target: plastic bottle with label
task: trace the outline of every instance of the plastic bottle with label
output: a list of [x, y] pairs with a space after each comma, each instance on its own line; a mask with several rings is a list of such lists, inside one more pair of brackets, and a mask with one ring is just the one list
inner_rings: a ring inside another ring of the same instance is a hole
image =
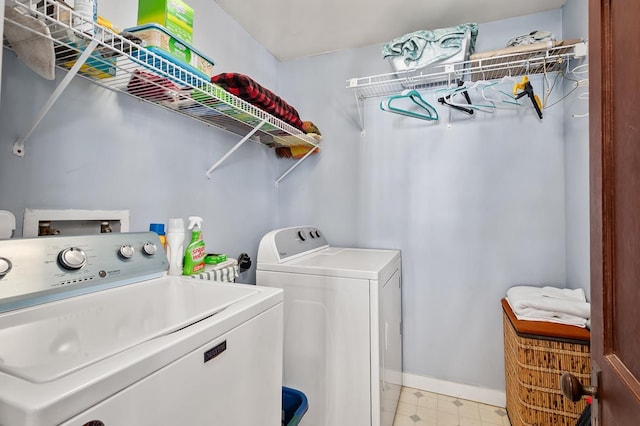
[[149, 229], [149, 230], [158, 234], [160, 242], [161, 242], [163, 248], [165, 249], [167, 248], [167, 244], [165, 231], [164, 224], [155, 223], [151, 223]]
[[204, 259], [206, 254], [205, 249], [205, 245], [202, 234], [202, 218], [197, 216], [192, 216], [188, 218], [190, 222], [188, 229], [191, 230], [192, 234], [191, 240], [186, 249], [184, 259], [183, 275], [193, 275], [204, 271], [205, 264]]
[[182, 275], [183, 269], [184, 245], [185, 234], [184, 221], [182, 218], [173, 218], [168, 221], [167, 240], [167, 254], [169, 261], [169, 266], [168, 275]]
[[94, 28], [93, 24], [97, 19], [97, 4], [98, 0], [75, 0], [74, 5], [74, 11], [82, 18], [78, 17], [74, 18], [74, 28], [85, 33], [93, 36]]

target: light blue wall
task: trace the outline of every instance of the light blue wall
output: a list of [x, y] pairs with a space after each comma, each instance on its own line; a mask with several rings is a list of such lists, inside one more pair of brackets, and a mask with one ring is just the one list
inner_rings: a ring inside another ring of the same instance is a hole
[[[564, 113], [562, 103], [547, 111], [540, 122], [531, 107], [470, 117], [454, 114], [448, 129], [449, 111], [439, 105], [441, 120], [436, 124], [382, 112], [378, 106], [380, 99], [366, 99], [364, 106], [366, 136], [361, 137], [354, 96], [346, 87], [346, 79], [390, 72], [389, 65], [380, 58], [380, 45], [286, 62], [282, 68], [282, 93], [313, 119], [324, 133], [322, 156], [302, 166], [294, 178], [280, 185], [279, 202], [282, 226], [303, 223], [319, 224], [332, 244], [401, 249], [403, 258], [404, 370], [408, 373], [498, 390], [504, 389], [502, 330], [500, 300], [511, 285], [550, 283], [563, 286], [565, 281]], [[559, 10], [479, 26], [478, 50], [502, 47], [510, 37], [537, 29], [548, 30], [562, 37], [562, 14]], [[535, 89], [542, 91], [541, 78], [532, 79]], [[433, 91], [422, 93], [435, 104]], [[562, 96], [561, 86], [552, 94], [556, 99]]]
[[[21, 236], [23, 208], [129, 209], [131, 213], [131, 230], [147, 230], [150, 222], [166, 223], [169, 218], [199, 215], [204, 218], [203, 230], [208, 251], [225, 252], [234, 257], [245, 251], [255, 260], [260, 237], [277, 225], [277, 190], [274, 183], [278, 176], [278, 165], [273, 151], [255, 143], [247, 143], [216, 170], [209, 181], [204, 172], [241, 138], [127, 96], [110, 92], [78, 78], [73, 81], [26, 143], [26, 154], [22, 159], [11, 154], [14, 139], [23, 134], [66, 72], [56, 70], [56, 82], [43, 80], [17, 60], [12, 52], [5, 50], [2, 78], [2, 113], [0, 117], [0, 208], [12, 211], [17, 218]], [[191, 0], [196, 12], [194, 43], [201, 51], [215, 60], [218, 71], [237, 71], [249, 74], [266, 86], [277, 90], [278, 61], [253, 39], [214, 2], [209, 0]], [[123, 29], [136, 24], [136, 9], [127, 7], [130, 2], [100, 2], [101, 13]], [[255, 282], [255, 274], [253, 269], [242, 277], [243, 282]]]
[[[583, 86], [574, 91], [565, 101], [565, 181], [567, 198], [566, 203], [566, 230], [567, 286], [571, 288], [584, 288], [588, 295], [590, 291], [589, 186], [589, 121], [588, 117], [572, 117], [588, 113], [588, 100], [579, 98], [588, 93], [588, 86]], [[568, 0], [563, 9], [563, 30], [566, 38], [579, 38], [588, 39], [588, 2], [581, 0]], [[574, 82], [565, 81], [565, 92], [568, 93], [575, 87]], [[578, 80], [588, 78], [588, 74], [570, 75]], [[570, 64], [572, 69], [586, 61]]]
[[[492, 389], [504, 390], [501, 312], [499, 302], [509, 286], [520, 283], [565, 283], [574, 264], [567, 258], [577, 253], [568, 246], [585, 238], [582, 224], [570, 232], [569, 210], [574, 184], [584, 190], [582, 173], [565, 172], [565, 136], [570, 133], [562, 103], [546, 112], [541, 123], [530, 108], [472, 117], [452, 116], [451, 128], [447, 128], [448, 111], [439, 106], [442, 118], [436, 125], [380, 112], [377, 98], [364, 103], [366, 136], [362, 136], [354, 96], [345, 86], [348, 78], [390, 72], [389, 65], [380, 58], [380, 45], [279, 63], [210, 0], [191, 0], [197, 11], [194, 45], [215, 60], [218, 71], [244, 72], [278, 93], [298, 109], [303, 119], [313, 120], [324, 133], [322, 154], [310, 157], [276, 188], [272, 182], [293, 162], [275, 157], [272, 151], [251, 142], [239, 150], [208, 181], [203, 172], [235, 144], [238, 137], [76, 79], [27, 142], [25, 158], [11, 155], [13, 140], [22, 134], [56, 85], [36, 76], [6, 50], [3, 63], [2, 112], [0, 119], [0, 209], [10, 209], [21, 221], [23, 208], [131, 209], [132, 230], [146, 230], [149, 222], [165, 221], [173, 216], [203, 215], [208, 249], [236, 255], [245, 250], [254, 260], [260, 236], [274, 227], [306, 224], [319, 225], [333, 245], [399, 248], [403, 254], [405, 372]], [[551, 30], [560, 38], [569, 18], [559, 10], [480, 26], [478, 51], [501, 47], [508, 38], [535, 29]], [[135, 15], [120, 2], [100, 2], [100, 13], [124, 28], [135, 25]], [[256, 277], [252, 270], [242, 280], [249, 283]], [[578, 260], [574, 271], [581, 271], [583, 260]], [[533, 78], [534, 87], [541, 87], [540, 78]], [[58, 83], [64, 72], [57, 71]]]

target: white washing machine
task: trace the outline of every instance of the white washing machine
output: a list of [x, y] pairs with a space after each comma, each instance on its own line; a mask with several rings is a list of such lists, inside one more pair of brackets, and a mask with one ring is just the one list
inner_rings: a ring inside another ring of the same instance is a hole
[[166, 276], [167, 258], [155, 233], [114, 233], [79, 237], [46, 237], [0, 241], [0, 426], [120, 426], [195, 425], [276, 426], [281, 425], [283, 316], [282, 290]]
[[265, 235], [260, 242], [257, 258], [257, 283], [262, 286], [284, 288], [284, 384], [306, 393], [309, 407], [300, 425], [307, 426], [392, 426], [402, 383], [401, 292], [401, 257], [399, 251], [330, 247], [320, 229], [305, 226], [275, 230]]

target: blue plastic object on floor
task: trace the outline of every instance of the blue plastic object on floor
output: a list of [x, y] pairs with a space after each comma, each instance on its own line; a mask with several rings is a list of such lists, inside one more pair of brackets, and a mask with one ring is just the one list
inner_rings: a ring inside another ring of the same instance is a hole
[[293, 388], [283, 387], [282, 390], [282, 426], [297, 426], [308, 409], [308, 402], [306, 396], [301, 392]]

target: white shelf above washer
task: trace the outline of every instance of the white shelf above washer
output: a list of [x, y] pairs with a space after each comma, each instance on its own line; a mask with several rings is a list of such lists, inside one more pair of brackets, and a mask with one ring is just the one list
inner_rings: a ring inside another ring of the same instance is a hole
[[[175, 64], [110, 30], [91, 21], [82, 22], [84, 33], [75, 28], [73, 23], [82, 18], [62, 3], [52, 0], [5, 0], [6, 6], [12, 6], [46, 25], [45, 36], [5, 17], [6, 23], [23, 27], [32, 37], [46, 37], [54, 42], [56, 66], [69, 71], [34, 120], [31, 127], [14, 143], [14, 155], [23, 156], [25, 142], [76, 74], [105, 88], [124, 93], [208, 125], [242, 136], [242, 140], [206, 172], [207, 177], [232, 153], [243, 143], [250, 140], [272, 147], [287, 147], [306, 144], [312, 147], [319, 147], [319, 141], [276, 117], [231, 94], [197, 74]], [[305, 159], [306, 155], [288, 169], [276, 182], [281, 180]], [[131, 81], [134, 76], [139, 86], [132, 87]]]

